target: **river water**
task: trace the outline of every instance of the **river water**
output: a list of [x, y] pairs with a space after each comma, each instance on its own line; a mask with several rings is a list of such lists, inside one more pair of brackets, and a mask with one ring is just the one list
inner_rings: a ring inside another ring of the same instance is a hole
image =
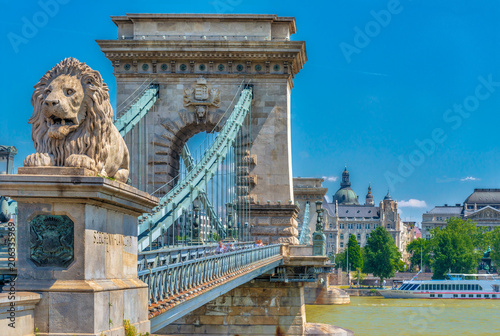
[[332, 324], [341, 327], [352, 330], [356, 336], [376, 336], [437, 335], [441, 336], [448, 335], [500, 335], [500, 300], [420, 299], [385, 299], [381, 297], [351, 297], [351, 305], [306, 305], [306, 312], [307, 322]]

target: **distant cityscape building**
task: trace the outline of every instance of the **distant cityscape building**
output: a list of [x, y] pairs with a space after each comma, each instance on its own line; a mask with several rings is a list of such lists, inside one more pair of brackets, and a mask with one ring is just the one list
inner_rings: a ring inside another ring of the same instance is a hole
[[[369, 184], [364, 204], [360, 204], [358, 196], [351, 187], [349, 172], [345, 166], [339, 188], [332, 198], [332, 202], [328, 202], [326, 195], [327, 189], [322, 186], [324, 179], [318, 178], [294, 178], [294, 189], [295, 199], [301, 209], [299, 216], [299, 229], [303, 218], [303, 210], [307, 201], [311, 202], [310, 207], [315, 206], [311, 203], [322, 198], [325, 215], [325, 226], [324, 231], [327, 241], [327, 253], [338, 254], [346, 248], [350, 234], [354, 234], [361, 247], [365, 246], [368, 238], [372, 230], [379, 226], [385, 227], [392, 236], [404, 259], [407, 260], [406, 246], [415, 234], [414, 230], [401, 220], [398, 213], [397, 202], [393, 200], [389, 193], [380, 201], [379, 206], [375, 206], [375, 202], [371, 190], [371, 185]], [[314, 224], [316, 220], [316, 214], [310, 211], [309, 228], [310, 233], [314, 232]]]
[[429, 240], [431, 236], [431, 230], [437, 227], [443, 227], [447, 225], [447, 220], [454, 217], [464, 219], [470, 219], [476, 222], [479, 226], [488, 227], [490, 231], [496, 227], [500, 226], [500, 189], [486, 189], [476, 188], [472, 194], [467, 197], [463, 204], [437, 206], [422, 215], [422, 237]]
[[17, 153], [17, 149], [13, 146], [10, 146], [0, 145], [0, 174], [12, 174], [13, 172], [13, 166], [14, 158]]

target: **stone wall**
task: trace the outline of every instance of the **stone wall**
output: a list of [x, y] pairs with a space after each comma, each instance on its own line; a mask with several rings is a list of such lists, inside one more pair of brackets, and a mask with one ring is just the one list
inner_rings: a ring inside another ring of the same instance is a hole
[[27, 292], [18, 292], [10, 293], [8, 286], [6, 289], [6, 293], [0, 293], [0, 332], [2, 336], [31, 336], [35, 334], [35, 328], [34, 313], [35, 305], [40, 301], [41, 295], [37, 293]]
[[298, 244], [298, 234], [297, 227], [298, 225], [296, 220], [298, 212], [298, 206], [291, 204], [284, 205], [280, 204], [267, 204], [263, 205], [257, 204], [253, 204], [250, 209], [251, 217], [251, 228], [250, 233], [254, 240], [260, 239], [264, 244], [277, 243], [281, 243]]
[[299, 283], [288, 283], [260, 281], [252, 281], [225, 294], [160, 330], [157, 334], [162, 335], [263, 335], [304, 335], [305, 329], [305, 310], [303, 292], [303, 286]]

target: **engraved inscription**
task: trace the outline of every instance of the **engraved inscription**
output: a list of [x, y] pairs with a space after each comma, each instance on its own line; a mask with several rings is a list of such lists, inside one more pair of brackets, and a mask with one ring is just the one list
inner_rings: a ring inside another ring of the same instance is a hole
[[107, 245], [126, 246], [132, 246], [132, 237], [128, 236], [124, 236], [120, 234], [111, 234], [103, 232], [95, 231], [93, 237], [93, 243], [97, 245], [101, 245], [103, 244]]

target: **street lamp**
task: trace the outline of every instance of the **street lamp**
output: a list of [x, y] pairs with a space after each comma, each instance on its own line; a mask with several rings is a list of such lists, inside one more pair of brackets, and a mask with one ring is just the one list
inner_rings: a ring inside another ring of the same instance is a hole
[[226, 202], [226, 208], [227, 220], [226, 224], [227, 228], [227, 232], [229, 233], [229, 238], [232, 242], [233, 238], [232, 219], [232, 211], [233, 207], [232, 203], [228, 202], [227, 204]]
[[316, 231], [319, 232], [323, 232], [323, 213], [324, 209], [322, 207], [322, 201], [316, 201], [316, 208], [317, 216]]
[[193, 244], [203, 244], [203, 239], [201, 238], [200, 225], [200, 219], [199, 215], [200, 209], [200, 202], [198, 198], [196, 198], [193, 202], [194, 220], [192, 224], [193, 228]]
[[313, 235], [313, 256], [326, 256], [326, 237], [323, 232], [323, 210], [321, 201], [316, 201], [316, 206], [317, 218], [316, 229]]

